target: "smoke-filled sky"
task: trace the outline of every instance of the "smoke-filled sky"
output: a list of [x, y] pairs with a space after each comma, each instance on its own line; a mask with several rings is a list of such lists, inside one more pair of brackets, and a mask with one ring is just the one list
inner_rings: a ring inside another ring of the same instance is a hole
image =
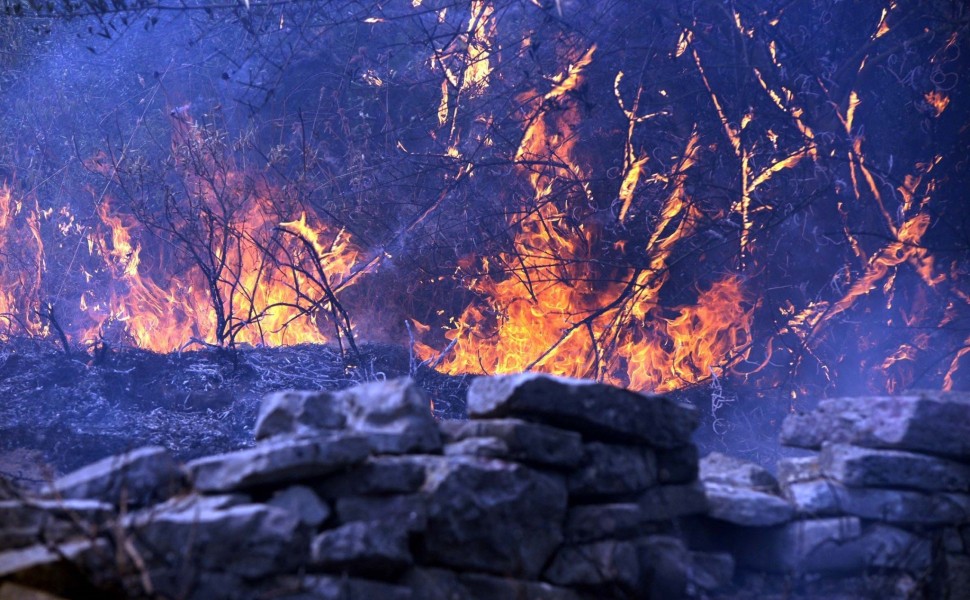
[[87, 351], [104, 344], [168, 351], [191, 347], [336, 343], [383, 341], [406, 344], [445, 373], [493, 373], [529, 369], [600, 378], [640, 389], [672, 389], [727, 380], [798, 395], [967, 386], [970, 240], [966, 207], [968, 102], [961, 82], [968, 54], [967, 18], [953, 2], [882, 3], [837, 1], [650, 3], [415, 0], [411, 2], [250, 3], [224, 8], [143, 9], [77, 17], [0, 17], [1, 44], [0, 199], [0, 336], [10, 342], [31, 337]]

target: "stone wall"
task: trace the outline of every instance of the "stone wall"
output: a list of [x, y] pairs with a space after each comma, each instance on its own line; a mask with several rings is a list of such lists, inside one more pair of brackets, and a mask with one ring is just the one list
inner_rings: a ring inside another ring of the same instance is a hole
[[372, 383], [339, 392], [284, 392], [265, 398], [255, 429], [255, 447], [178, 464], [162, 447], [145, 448], [98, 462], [55, 481], [38, 497], [0, 500], [0, 598], [345, 598], [349, 599], [810, 598], [970, 598], [970, 398], [940, 394], [822, 401], [816, 411], [786, 420], [782, 442], [815, 450], [812, 455], [779, 463], [778, 478], [760, 467], [715, 453], [700, 460], [689, 438], [698, 421], [695, 410], [660, 396], [646, 396], [596, 383], [527, 374], [477, 379], [468, 391], [468, 421], [433, 421], [425, 394], [408, 379]]

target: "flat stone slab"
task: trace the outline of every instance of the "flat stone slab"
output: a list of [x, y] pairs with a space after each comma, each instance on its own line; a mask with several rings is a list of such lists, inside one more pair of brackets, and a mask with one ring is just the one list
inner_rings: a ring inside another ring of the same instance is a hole
[[325, 522], [331, 514], [331, 509], [313, 490], [308, 487], [300, 485], [294, 485], [276, 492], [266, 504], [288, 511], [299, 519], [301, 523], [314, 528]]
[[717, 452], [713, 452], [699, 460], [699, 478], [704, 482], [771, 492], [779, 490], [778, 483], [775, 477], [765, 469], [751, 462]]
[[970, 495], [944, 492], [927, 493], [918, 491], [871, 488], [850, 488], [829, 480], [816, 480], [807, 482], [798, 482], [785, 487], [784, 494], [791, 502], [798, 514], [808, 516], [821, 516], [850, 515], [891, 523], [933, 525], [954, 525], [970, 521]]
[[810, 456], [781, 458], [777, 463], [777, 479], [782, 486], [798, 482], [811, 481], [809, 480], [818, 479], [821, 475], [818, 462], [818, 455], [814, 454]]
[[0, 550], [29, 546], [41, 540], [48, 542], [64, 541], [70, 537], [91, 536], [111, 518], [117, 514], [112, 505], [94, 500], [78, 499], [52, 500], [30, 500], [0, 500]]
[[371, 453], [371, 446], [363, 435], [338, 435], [327, 438], [285, 438], [269, 440], [253, 448], [201, 458], [190, 462], [186, 465], [196, 489], [205, 492], [223, 492], [241, 490], [265, 485], [298, 483], [303, 479], [324, 476], [346, 467], [362, 462]]
[[620, 388], [590, 381], [533, 373], [475, 378], [469, 389], [467, 409], [471, 418], [519, 417], [577, 431], [588, 437], [611, 443], [622, 442], [642, 443], [659, 448], [675, 448], [689, 443], [691, 434], [699, 422], [698, 411], [692, 407], [677, 403], [663, 396], [641, 394]]
[[413, 558], [409, 549], [407, 529], [389, 521], [355, 521], [321, 533], [314, 538], [312, 546], [310, 567], [330, 571], [338, 571], [358, 575], [374, 574], [386, 577], [391, 574], [401, 572], [413, 563]]
[[762, 527], [780, 524], [789, 521], [795, 515], [795, 508], [786, 500], [776, 495], [758, 490], [705, 481], [703, 483], [708, 505], [708, 515], [715, 519], [749, 527]]
[[[439, 425], [446, 442], [459, 443], [466, 440], [479, 438], [498, 439], [503, 443], [498, 446], [485, 445], [487, 454], [480, 454], [498, 458], [504, 458], [539, 466], [569, 468], [575, 467], [582, 460], [582, 437], [578, 433], [518, 419], [482, 419], [463, 421], [442, 421]], [[464, 453], [475, 452], [474, 448], [468, 448], [469, 444], [465, 444]]]
[[824, 442], [844, 443], [867, 447], [907, 450], [947, 456], [963, 460], [970, 459], [970, 394], [953, 392], [923, 392], [916, 394], [893, 396], [877, 396], [825, 399], [820, 401], [817, 408], [811, 412], [788, 415], [782, 426], [781, 443], [791, 446], [819, 449]]
[[297, 516], [286, 510], [269, 505], [248, 503], [238, 504], [232, 496], [209, 497], [190, 496], [165, 503], [133, 515], [126, 521], [141, 555], [148, 564], [156, 566], [159, 571], [152, 577], [175, 585], [186, 576], [186, 564], [199, 572], [217, 572], [252, 580], [279, 573], [291, 572], [305, 564], [309, 550], [309, 532]]
[[928, 455], [898, 450], [873, 449], [843, 444], [824, 444], [817, 460], [821, 474], [851, 487], [873, 487], [906, 488], [930, 491], [970, 492], [970, 465]]
[[61, 498], [87, 498], [110, 502], [117, 506], [123, 503], [129, 507], [135, 508], [166, 500], [184, 487], [185, 476], [180, 466], [165, 447], [151, 446], [103, 459], [59, 478], [41, 491], [43, 496]]
[[383, 455], [369, 457], [365, 461], [327, 477], [313, 485], [316, 492], [327, 498], [381, 494], [404, 494], [416, 492], [424, 485], [426, 462], [421, 456], [411, 456]]
[[366, 383], [338, 391], [290, 391], [274, 393], [265, 397], [261, 405], [255, 428], [255, 436], [257, 440], [280, 436], [313, 436], [321, 432], [350, 431], [366, 434], [377, 452], [386, 453], [431, 452], [441, 449], [441, 438], [430, 408], [430, 400], [422, 389], [408, 377], [390, 380]]
[[593, 499], [628, 497], [647, 489], [657, 482], [657, 469], [655, 453], [650, 449], [642, 446], [629, 446], [591, 442], [584, 445], [581, 466], [568, 474], [566, 478], [567, 486], [571, 497], [588, 500]]
[[23, 548], [0, 552], [0, 582], [10, 582], [69, 597], [82, 597], [86, 594], [90, 597], [98, 592], [77, 566], [96, 568], [103, 566], [102, 560], [110, 556], [111, 551], [105, 540], [72, 540], [57, 544], [54, 549], [44, 544], [37, 544]]

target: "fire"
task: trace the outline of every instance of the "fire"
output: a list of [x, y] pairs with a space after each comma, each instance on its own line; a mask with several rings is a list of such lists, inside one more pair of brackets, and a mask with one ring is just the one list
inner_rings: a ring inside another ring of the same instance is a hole
[[[525, 95], [522, 99], [532, 106], [516, 156], [520, 172], [535, 193], [509, 221], [517, 231], [513, 251], [490, 260], [482, 259], [481, 275], [470, 286], [483, 299], [468, 306], [445, 335], [455, 345], [439, 366], [445, 373], [503, 373], [533, 369], [575, 376], [592, 376], [641, 389], [669, 390], [708, 379], [747, 353], [753, 305], [747, 302], [740, 278], [729, 274], [699, 292], [695, 304], [664, 308], [657, 299], [667, 279], [667, 260], [675, 244], [693, 232], [698, 216], [685, 189], [686, 172], [694, 165], [699, 148], [697, 134], [692, 136], [672, 171], [655, 179], [666, 182], [670, 190], [645, 250], [650, 258], [648, 268], [608, 270], [592, 252], [600, 233], [593, 223], [572, 224], [567, 216], [570, 201], [561, 199], [564, 186], [588, 180], [579, 156], [581, 112], [565, 95], [583, 84], [583, 70], [592, 63], [596, 47], [591, 47], [555, 79], [549, 92]], [[638, 116], [639, 96], [627, 110], [618, 91], [621, 73], [615, 83], [617, 98], [630, 121], [624, 178], [620, 186], [621, 221], [625, 218], [647, 160], [646, 155], [638, 158], [629, 143], [635, 124], [655, 115]], [[591, 201], [593, 192], [581, 182], [579, 196]], [[560, 111], [547, 111], [551, 99]], [[430, 358], [429, 348], [421, 348], [425, 358]]]
[[349, 284], [360, 253], [345, 231], [333, 231], [304, 212], [296, 219], [285, 222], [272, 198], [282, 196], [280, 191], [236, 168], [228, 155], [219, 160], [206, 153], [204, 135], [185, 113], [176, 122], [173, 152], [187, 197], [169, 198], [167, 211], [190, 211], [198, 215], [194, 223], [157, 222], [161, 231], [187, 244], [179, 258], [161, 248], [152, 248], [155, 259], [175, 262], [171, 265], [157, 264], [146, 270], [142, 260], [146, 242], [155, 239], [133, 215], [113, 210], [113, 201], [106, 197], [96, 206], [100, 226], [89, 238], [89, 247], [101, 257], [110, 276], [107, 299], [83, 295], [80, 308], [94, 322], [81, 337], [85, 344], [120, 336], [138, 347], [166, 353], [194, 342], [213, 345], [242, 344], [275, 346], [300, 343], [324, 343], [332, 338], [323, 332], [320, 313], [333, 310], [334, 292]]
[[5, 182], [0, 188], [0, 341], [5, 341], [16, 335], [41, 336], [46, 333], [46, 325], [40, 320], [41, 308], [37, 303], [41, 297], [41, 284], [45, 266], [44, 242], [41, 236], [39, 222], [40, 211], [35, 200], [29, 209], [23, 200], [14, 198], [12, 190]]

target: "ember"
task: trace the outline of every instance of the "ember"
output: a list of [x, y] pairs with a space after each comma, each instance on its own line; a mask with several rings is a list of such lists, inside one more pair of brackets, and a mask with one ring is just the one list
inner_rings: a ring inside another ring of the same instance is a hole
[[160, 352], [204, 346], [227, 348], [333, 343], [354, 359], [358, 341], [408, 343], [417, 358], [447, 374], [506, 373], [531, 369], [660, 391], [727, 382], [755, 391], [780, 390], [785, 403], [809, 395], [966, 387], [970, 348], [966, 190], [968, 104], [958, 85], [968, 55], [966, 24], [955, 4], [848, 7], [838, 2], [723, 6], [718, 3], [647, 8], [636, 3], [471, 1], [305, 5], [248, 2], [231, 9], [173, 10], [137, 3], [107, 13], [91, 2], [98, 26], [71, 12], [3, 0], [2, 87], [6, 107], [0, 156], [0, 340], [47, 340], [68, 352], [128, 346]]

